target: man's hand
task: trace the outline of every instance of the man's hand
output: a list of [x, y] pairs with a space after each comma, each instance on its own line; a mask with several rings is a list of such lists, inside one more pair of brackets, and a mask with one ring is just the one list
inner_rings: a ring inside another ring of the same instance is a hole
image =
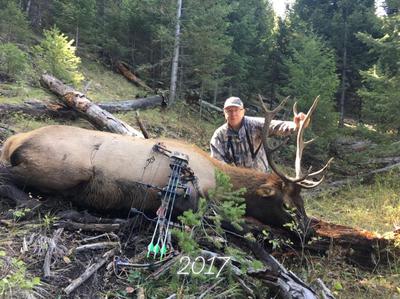
[[[306, 114], [305, 114], [302, 112], [295, 114], [293, 120], [294, 124], [295, 122], [296, 128], [297, 129], [299, 129], [301, 123], [304, 122], [305, 117], [306, 119]], [[304, 125], [305, 128], [308, 127], [310, 120], [309, 118], [306, 123]]]

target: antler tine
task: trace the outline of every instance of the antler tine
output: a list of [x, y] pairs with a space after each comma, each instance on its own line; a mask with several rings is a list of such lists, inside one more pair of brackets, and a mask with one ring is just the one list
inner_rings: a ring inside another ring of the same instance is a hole
[[286, 181], [295, 182], [305, 179], [305, 176], [300, 178], [293, 178], [286, 175], [279, 170], [272, 158], [272, 153], [278, 149], [281, 145], [288, 141], [287, 140], [281, 143], [277, 146], [271, 149], [268, 144], [269, 130], [270, 124], [273, 118], [279, 110], [280, 111], [283, 107], [283, 106], [290, 97], [286, 97], [275, 109], [271, 111], [267, 109], [262, 99], [261, 95], [259, 95], [259, 99], [264, 110], [265, 115], [265, 119], [264, 126], [262, 132], [262, 141], [263, 145], [266, 155], [268, 163], [272, 170], [282, 179]]
[[298, 114], [297, 107], [297, 101], [296, 101], [293, 106], [293, 114], [296, 115]]
[[299, 186], [305, 189], [311, 189], [316, 187], [322, 183], [325, 178], [325, 174], [320, 180], [316, 181], [308, 180], [304, 180], [300, 182], [297, 183]]
[[310, 178], [313, 177], [322, 173], [324, 173], [320, 180], [316, 181], [310, 180], [304, 180], [298, 183], [301, 187], [307, 189], [311, 189], [316, 187], [322, 183], [325, 178], [325, 172], [334, 158], [330, 158], [323, 168], [315, 172], [311, 173], [306, 177]]
[[[285, 104], [289, 97], [285, 98], [275, 109], [271, 111], [267, 109], [262, 99], [261, 95], [259, 95], [259, 99], [264, 110], [265, 114], [265, 121], [262, 133], [262, 139], [263, 145], [269, 165], [275, 173], [285, 181], [294, 183], [303, 188], [309, 189], [314, 188], [323, 182], [325, 175], [325, 173], [319, 181], [313, 181], [312, 179], [308, 179], [325, 172], [333, 159], [332, 157], [322, 169], [311, 173], [313, 167], [310, 167], [303, 175], [301, 171], [301, 161], [304, 147], [314, 141], [315, 139], [304, 141], [303, 138], [305, 128], [317, 106], [319, 100], [319, 96], [317, 96], [307, 113], [305, 118], [300, 124], [297, 134], [297, 143], [295, 167], [296, 177], [290, 177], [280, 171], [276, 165], [272, 158], [272, 153], [278, 149], [283, 144], [287, 142], [287, 139], [276, 147], [270, 148], [268, 144], [269, 131], [270, 123], [277, 112], [281, 110], [284, 104]], [[297, 108], [297, 101], [293, 106], [293, 111], [294, 115], [298, 115]]]
[[289, 98], [291, 97], [289, 96], [282, 100], [282, 101], [276, 108], [271, 111], [266, 107], [264, 102], [263, 101], [263, 97], [260, 95], [258, 95], [260, 102], [263, 108], [265, 113], [269, 115], [275, 116], [284, 106]]
[[[302, 177], [301, 165], [301, 161], [303, 152], [305, 145], [309, 144], [312, 140], [304, 142], [303, 138], [305, 127], [305, 126], [309, 121], [313, 112], [314, 112], [316, 108], [319, 101], [319, 96], [317, 96], [314, 100], [314, 101], [307, 113], [305, 118], [304, 119], [300, 124], [297, 135], [297, 144], [296, 151], [295, 166], [296, 178], [298, 178]], [[296, 116], [297, 114], [297, 102], [296, 102], [293, 107], [293, 111]]]
[[319, 94], [314, 100], [313, 104], [312, 105], [307, 113], [306, 117], [304, 121], [304, 123], [309, 119], [315, 110], [318, 104], [320, 98]]
[[331, 162], [332, 162], [334, 158], [330, 158], [328, 162], [326, 163], [324, 167], [319, 170], [309, 174], [308, 177], [309, 178], [313, 177], [322, 173], [326, 171], [326, 170], [329, 166]]

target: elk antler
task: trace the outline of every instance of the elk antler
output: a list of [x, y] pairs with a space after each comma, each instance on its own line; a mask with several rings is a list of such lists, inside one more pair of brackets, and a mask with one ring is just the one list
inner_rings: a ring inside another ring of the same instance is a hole
[[[323, 174], [322, 178], [317, 181], [313, 181], [312, 178], [319, 174], [324, 173], [333, 159], [332, 157], [322, 169], [311, 173], [311, 168], [304, 174], [302, 174], [301, 167], [301, 159], [305, 146], [311, 143], [314, 139], [307, 141], [303, 141], [304, 130], [310, 120], [312, 114], [316, 108], [319, 100], [319, 96], [315, 98], [313, 103], [305, 117], [300, 123], [297, 134], [297, 142], [295, 166], [295, 170], [296, 176], [293, 178], [281, 172], [276, 165], [272, 158], [272, 153], [288, 140], [283, 142], [274, 148], [270, 148], [268, 144], [269, 130], [270, 124], [275, 115], [283, 108], [283, 106], [287, 101], [289, 97], [285, 98], [275, 109], [271, 111], [267, 109], [260, 95], [259, 94], [259, 99], [264, 110], [265, 114], [265, 121], [262, 133], [262, 140], [268, 163], [274, 172], [285, 181], [295, 183], [304, 188], [310, 189], [319, 185], [324, 179], [325, 175]], [[297, 115], [297, 101], [293, 107], [294, 115]]]

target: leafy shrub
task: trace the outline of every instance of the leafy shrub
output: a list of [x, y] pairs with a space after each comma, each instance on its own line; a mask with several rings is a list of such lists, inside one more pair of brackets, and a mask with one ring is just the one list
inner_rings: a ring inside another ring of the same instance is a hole
[[44, 30], [44, 38], [40, 44], [34, 47], [34, 53], [36, 60], [37, 67], [41, 73], [49, 73], [61, 80], [65, 81], [67, 83], [79, 84], [83, 79], [83, 75], [78, 70], [81, 61], [80, 58], [75, 55], [75, 47], [72, 45], [75, 40], [68, 40], [67, 36], [60, 32], [56, 26], [49, 30]]
[[[230, 177], [224, 173], [217, 170], [215, 175], [216, 183], [216, 187], [209, 190], [210, 201], [206, 201], [203, 197], [199, 201], [198, 211], [194, 212], [192, 210], [186, 211], [179, 218], [182, 224], [192, 228], [190, 232], [185, 231], [173, 230], [174, 235], [177, 237], [180, 248], [187, 253], [192, 253], [199, 248], [197, 240], [203, 233], [197, 233], [194, 239], [194, 230], [209, 225], [202, 224], [203, 219], [206, 218], [212, 220], [214, 226], [213, 229], [218, 236], [224, 234], [221, 224], [222, 221], [229, 221], [233, 226], [239, 230], [241, 230], [246, 207], [243, 195], [246, 191], [244, 187], [238, 190], [232, 190], [233, 187], [230, 181]], [[215, 247], [221, 247], [217, 239], [209, 235], [205, 237], [214, 242]]]
[[6, 43], [1, 45], [0, 46], [0, 73], [1, 77], [7, 77], [8, 80], [17, 80], [23, 78], [24, 74], [29, 73], [30, 67], [28, 62], [28, 58], [27, 54], [18, 48], [15, 44], [11, 43]]
[[0, 271], [2, 275], [0, 281], [0, 298], [10, 298], [12, 293], [12, 298], [22, 297], [24, 293], [27, 298], [27, 292], [29, 293], [32, 289], [40, 284], [40, 277], [28, 278], [27, 273], [26, 265], [23, 261], [16, 258], [11, 258], [7, 256], [5, 251], [0, 251], [0, 268], [4, 271]]

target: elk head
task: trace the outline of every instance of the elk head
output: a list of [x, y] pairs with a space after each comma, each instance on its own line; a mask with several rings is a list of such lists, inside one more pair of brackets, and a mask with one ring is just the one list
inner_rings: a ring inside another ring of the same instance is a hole
[[[303, 139], [304, 131], [310, 121], [312, 114], [316, 108], [319, 100], [319, 96], [315, 98], [313, 103], [305, 117], [300, 123], [297, 133], [297, 143], [295, 163], [295, 177], [290, 177], [279, 170], [271, 155], [281, 146], [287, 142], [288, 138], [275, 147], [270, 147], [269, 142], [269, 128], [272, 120], [278, 112], [282, 109], [288, 98], [285, 98], [275, 109], [271, 111], [266, 108], [261, 96], [259, 96], [260, 101], [265, 113], [265, 121], [262, 133], [262, 141], [263, 145], [269, 165], [274, 172], [282, 181], [282, 187], [279, 191], [281, 192], [280, 196], [284, 206], [292, 219], [296, 223], [303, 233], [307, 235], [310, 229], [309, 225], [310, 221], [305, 211], [304, 202], [300, 194], [302, 188], [310, 189], [318, 186], [324, 179], [326, 170], [333, 159], [332, 157], [324, 167], [317, 171], [312, 172], [311, 166], [307, 171], [303, 173], [301, 167], [301, 162], [303, 151], [306, 145], [310, 144], [314, 140], [304, 141]], [[294, 114], [298, 115], [296, 102], [293, 107]], [[314, 180], [316, 176], [321, 176], [319, 180]]]

